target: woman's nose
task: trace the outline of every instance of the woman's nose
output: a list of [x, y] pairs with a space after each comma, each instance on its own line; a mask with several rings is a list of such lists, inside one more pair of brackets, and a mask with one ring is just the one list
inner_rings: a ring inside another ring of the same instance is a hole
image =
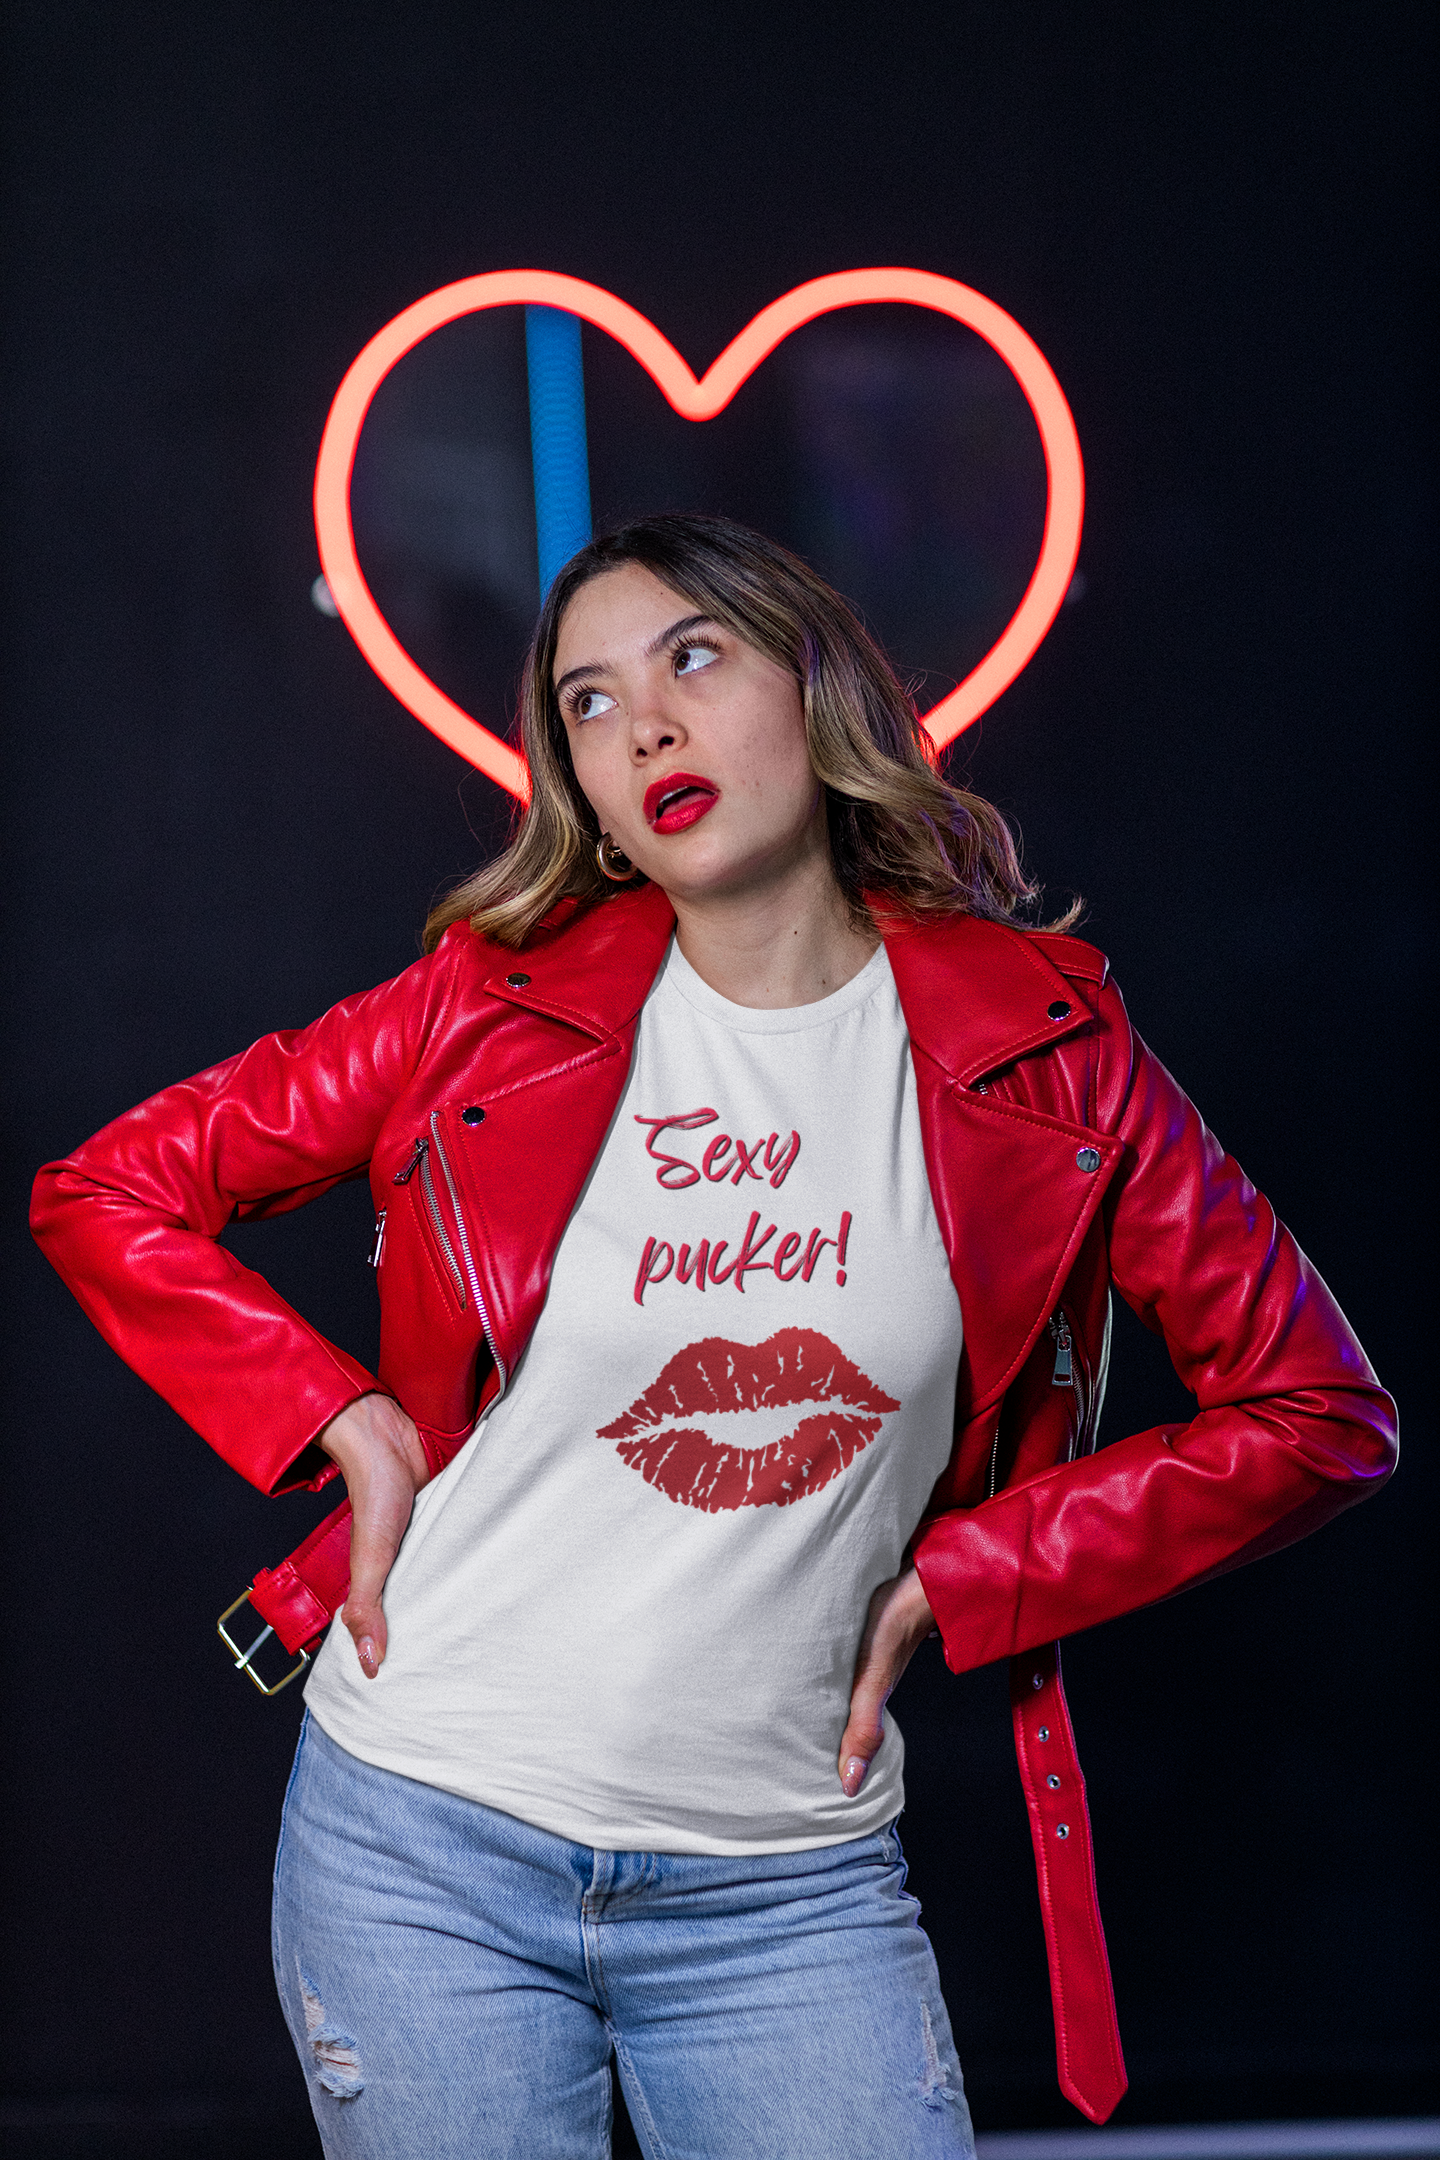
[[656, 695], [637, 702], [632, 708], [630, 739], [631, 758], [637, 763], [644, 762], [667, 749], [678, 747], [686, 739], [683, 727], [673, 714], [666, 711], [663, 696]]

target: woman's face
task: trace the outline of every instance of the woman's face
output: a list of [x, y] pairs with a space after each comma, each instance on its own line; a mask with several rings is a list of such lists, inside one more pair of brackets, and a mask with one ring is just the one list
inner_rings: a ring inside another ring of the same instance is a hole
[[800, 689], [793, 675], [676, 594], [644, 567], [628, 564], [592, 579], [573, 597], [561, 623], [553, 675], [578, 781], [601, 825], [625, 855], [670, 895], [683, 900], [758, 891], [828, 852], [822, 790], [808, 759]]

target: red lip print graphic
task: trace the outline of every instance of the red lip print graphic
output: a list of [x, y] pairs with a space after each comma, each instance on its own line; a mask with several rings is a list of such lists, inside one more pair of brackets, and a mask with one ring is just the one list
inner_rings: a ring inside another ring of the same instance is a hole
[[[709, 1512], [767, 1505], [785, 1506], [817, 1491], [841, 1473], [878, 1432], [883, 1414], [901, 1407], [866, 1376], [822, 1332], [787, 1327], [755, 1347], [711, 1336], [680, 1350], [623, 1415], [599, 1431], [597, 1437], [615, 1440], [621, 1457], [673, 1501]], [[677, 1427], [666, 1420], [739, 1410], [812, 1406], [789, 1433], [769, 1446], [747, 1449], [719, 1444], [700, 1426]]]

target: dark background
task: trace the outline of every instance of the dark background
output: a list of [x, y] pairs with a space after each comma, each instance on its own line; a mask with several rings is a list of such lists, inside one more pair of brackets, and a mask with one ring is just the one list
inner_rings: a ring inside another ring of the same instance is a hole
[[[896, 261], [959, 276], [1008, 308], [1041, 344], [1073, 404], [1088, 467], [1083, 594], [961, 754], [1015, 819], [1055, 902], [1079, 890], [1142, 1027], [1319, 1262], [1407, 1417], [1408, 1462], [1381, 1499], [1274, 1561], [1075, 1641], [1067, 1655], [1133, 2088], [1119, 2121], [1417, 2111], [1435, 2106], [1435, 2026], [1423, 1983], [1434, 1910], [1432, 1463], [1431, 1121], [1418, 1066], [1431, 1006], [1427, 642], [1433, 471], [1419, 360], [1429, 330], [1427, 114], [1434, 15], [1421, 6], [1071, 6], [968, 0], [843, 16], [819, 7], [97, 6], [12, 0], [6, 61], [8, 980], [4, 1640], [7, 1698], [6, 2151], [304, 2154], [312, 2134], [268, 1976], [267, 1881], [299, 1690], [268, 1704], [225, 1669], [213, 1616], [314, 1514], [246, 1489], [99, 1342], [23, 1232], [32, 1170], [149, 1091], [408, 963], [429, 898], [498, 837], [507, 807], [383, 691], [340, 626], [314, 608], [310, 478], [328, 400], [361, 343], [412, 298], [477, 270], [532, 264], [581, 274], [644, 309], [698, 369], [770, 298], [822, 271]], [[878, 312], [796, 340], [703, 444], [587, 332], [597, 515], [678, 504], [731, 508], [809, 546], [935, 696], [994, 635], [1037, 512], [1033, 442], [966, 332], [944, 350]], [[356, 517], [379, 595], [423, 662], [497, 716], [513, 680], [532, 592], [515, 319], [389, 387], [363, 449]], [[1042, 1940], [1000, 1675], [951, 1680], [927, 1652], [900, 1700], [911, 1764], [905, 1833], [982, 2130], [1076, 2120], [1055, 2094]], [[361, 1356], [374, 1337], [364, 1188], [245, 1237], [245, 1255]], [[1107, 1436], [1174, 1414], [1164, 1354], [1121, 1312]], [[977, 422], [975, 508], [947, 521], [925, 434], [949, 408], [941, 385]], [[864, 471], [905, 475], [890, 512], [932, 490], [889, 552], [844, 507]]]

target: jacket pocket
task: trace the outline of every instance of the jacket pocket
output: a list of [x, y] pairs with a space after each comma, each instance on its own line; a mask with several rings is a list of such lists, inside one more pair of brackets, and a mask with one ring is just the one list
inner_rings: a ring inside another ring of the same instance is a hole
[[1058, 1308], [1055, 1318], [1070, 1336], [1071, 1364], [1075, 1388], [1075, 1417], [1065, 1461], [1094, 1454], [1098, 1444], [1098, 1430], [1108, 1369], [1112, 1308], [1108, 1292], [1105, 1301], [1103, 1327], [1098, 1345], [1093, 1345], [1080, 1327], [1071, 1325], [1069, 1315], [1064, 1307]]
[[435, 1178], [432, 1141], [428, 1134], [416, 1137], [411, 1157], [394, 1177], [394, 1185], [409, 1188], [422, 1242], [426, 1244], [442, 1281], [446, 1283], [457, 1310], [466, 1312], [470, 1301], [457, 1243], [446, 1223]]
[[1059, 1460], [1071, 1461], [1083, 1452], [1091, 1387], [1089, 1367], [1083, 1340], [1072, 1325], [1063, 1303], [1056, 1307], [1047, 1324], [1047, 1334], [1053, 1354], [1050, 1382], [1052, 1390], [1070, 1390], [1069, 1400], [1065, 1403], [1066, 1433]]

